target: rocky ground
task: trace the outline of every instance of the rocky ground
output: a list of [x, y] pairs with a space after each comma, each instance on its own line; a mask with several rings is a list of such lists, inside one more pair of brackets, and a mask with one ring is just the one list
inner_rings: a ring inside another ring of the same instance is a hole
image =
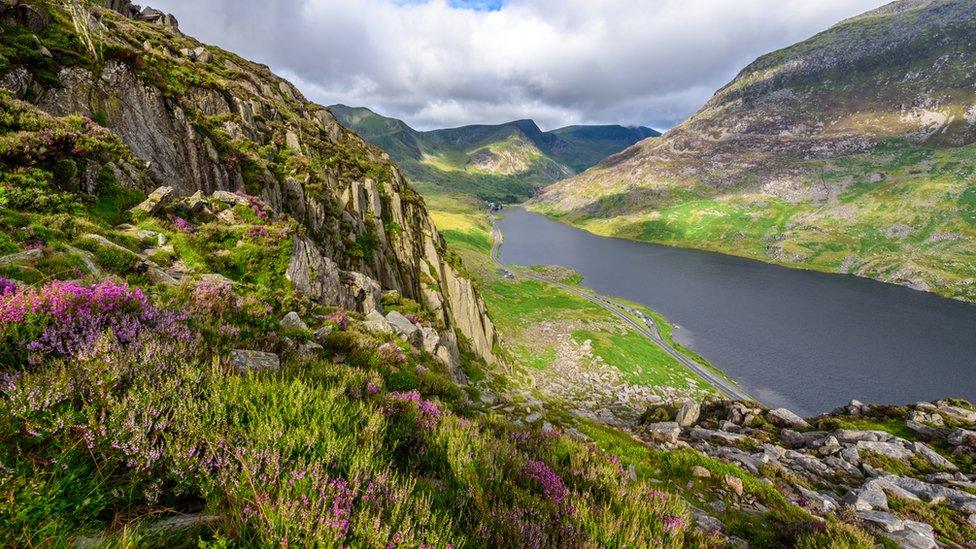
[[[831, 413], [805, 420], [784, 409], [768, 410], [754, 403], [707, 400], [702, 405], [689, 401], [677, 409], [662, 406], [649, 409], [636, 433], [644, 440], [662, 449], [693, 448], [705, 454], [748, 470], [811, 512], [822, 517], [840, 514], [854, 518], [903, 548], [976, 547], [976, 429], [976, 411], [966, 402], [947, 400], [901, 407], [864, 405], [856, 401]], [[742, 497], [742, 482], [732, 477], [713, 479], [706, 469], [695, 470], [697, 481], [723, 484], [726, 491], [737, 495], [734, 505], [762, 513], [762, 505]], [[718, 521], [714, 517], [706, 518], [708, 512], [719, 515], [726, 510], [722, 501], [705, 502], [700, 522]]]

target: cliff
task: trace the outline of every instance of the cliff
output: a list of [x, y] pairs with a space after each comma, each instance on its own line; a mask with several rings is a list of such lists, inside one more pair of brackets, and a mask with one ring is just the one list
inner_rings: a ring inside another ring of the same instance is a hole
[[[293, 85], [273, 75], [269, 69], [180, 34], [171, 17], [114, 0], [106, 4], [114, 9], [77, 7], [74, 13], [50, 7], [43, 9], [23, 1], [3, 8], [5, 14], [24, 9], [51, 19], [38, 35], [40, 43], [50, 36], [49, 55], [35, 63], [10, 62], [0, 78], [1, 85], [53, 116], [84, 115], [114, 132], [146, 168], [146, 180], [139, 183], [146, 192], [161, 186], [171, 187], [179, 197], [224, 190], [246, 192], [299, 222], [290, 272], [296, 287], [315, 299], [349, 306], [362, 311], [371, 307], [362, 302], [361, 287], [373, 284], [418, 301], [437, 314], [447, 328], [456, 328], [479, 356], [491, 362], [495, 331], [475, 290], [446, 256], [444, 244], [427, 213], [423, 202], [385, 155], [339, 124], [327, 109], [307, 101]], [[349, 283], [357, 278], [342, 273], [360, 273], [369, 280]]]

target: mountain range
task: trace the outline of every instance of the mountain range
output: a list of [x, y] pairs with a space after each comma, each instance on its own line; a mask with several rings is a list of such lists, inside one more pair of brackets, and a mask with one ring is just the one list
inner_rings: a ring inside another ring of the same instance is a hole
[[330, 109], [341, 122], [387, 153], [421, 190], [431, 187], [474, 195], [488, 201], [506, 203], [520, 202], [532, 196], [538, 189], [581, 172], [608, 156], [644, 139], [661, 134], [647, 127], [601, 126], [569, 126], [544, 133], [533, 120], [519, 120], [497, 125], [475, 125], [428, 131], [416, 131], [401, 120], [380, 115], [366, 108], [331, 105]]
[[971, 0], [902, 0], [842, 22], [808, 40], [758, 58], [689, 119], [659, 139], [643, 141], [611, 157], [582, 174], [547, 187], [531, 207], [598, 233], [724, 252], [787, 265], [864, 276], [966, 300], [976, 300], [976, 91], [976, 10]]

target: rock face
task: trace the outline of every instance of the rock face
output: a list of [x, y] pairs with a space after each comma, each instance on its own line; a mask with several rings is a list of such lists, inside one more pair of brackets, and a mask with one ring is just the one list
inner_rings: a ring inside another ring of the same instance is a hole
[[[973, 406], [955, 400], [898, 407], [857, 404], [805, 421], [786, 409], [767, 411], [755, 403], [707, 399], [702, 404], [696, 426], [683, 430], [677, 422], [655, 423], [638, 427], [634, 433], [650, 444], [667, 449], [686, 445], [714, 458], [731, 463], [765, 479], [769, 485], [818, 516], [849, 514], [858, 518], [863, 525], [903, 547], [937, 547], [933, 526], [916, 520], [913, 515], [904, 513], [905, 502], [939, 505], [952, 522], [969, 523], [976, 512], [976, 472], [970, 467], [976, 452], [969, 444], [968, 434], [975, 425]], [[924, 421], [925, 426], [957, 424], [963, 427], [956, 430], [933, 428], [937, 435], [928, 443], [912, 441], [881, 430], [856, 430], [830, 427], [852, 418], [876, 422], [894, 430], [897, 422]], [[734, 504], [747, 507], [743, 482], [734, 476], [721, 475], [717, 480], [740, 499]], [[713, 475], [701, 466], [688, 469], [694, 483]], [[966, 531], [948, 543], [964, 543], [975, 531]], [[765, 416], [771, 419], [769, 423], [748, 419]]]
[[278, 356], [272, 353], [248, 350], [232, 350], [230, 360], [231, 364], [239, 373], [266, 371], [266, 370], [275, 371], [279, 369], [280, 365], [280, 361]]
[[[483, 303], [470, 282], [445, 257], [445, 245], [420, 199], [385, 155], [339, 124], [327, 109], [307, 101], [292, 85], [272, 74], [267, 68], [180, 36], [179, 47], [158, 47], [174, 42], [174, 35], [165, 24], [169, 19], [152, 9], [138, 9], [125, 0], [107, 0], [107, 9], [94, 9], [103, 36], [127, 51], [126, 61], [108, 60], [96, 71], [64, 61], [56, 86], [45, 86], [27, 70], [18, 67], [16, 78], [0, 74], [0, 81], [25, 99], [29, 95], [42, 110], [56, 115], [79, 114], [101, 119], [147, 166], [152, 189], [169, 186], [173, 196], [223, 193], [240, 206], [250, 207], [245, 195], [255, 195], [277, 215], [286, 214], [300, 222], [287, 275], [298, 290], [321, 302], [364, 312], [381, 309], [381, 291], [394, 290], [432, 310], [447, 329], [454, 331], [482, 358], [491, 362], [496, 333]], [[198, 78], [179, 83], [186, 88], [173, 89], [170, 82], [186, 77], [176, 74], [155, 80], [140, 71], [147, 65], [193, 71]], [[195, 54], [189, 64], [178, 49], [187, 49]], [[152, 210], [158, 202], [151, 198], [145, 209]], [[218, 79], [211, 72], [219, 65], [222, 72]], [[261, 149], [272, 152], [260, 155], [249, 151]], [[210, 81], [205, 87], [195, 82]]]

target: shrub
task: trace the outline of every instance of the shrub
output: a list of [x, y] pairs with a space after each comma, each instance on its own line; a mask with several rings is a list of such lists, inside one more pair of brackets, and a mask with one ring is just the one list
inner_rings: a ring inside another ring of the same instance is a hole
[[5, 292], [0, 299], [0, 331], [6, 347], [13, 351], [13, 364], [23, 363], [23, 350], [32, 354], [31, 362], [36, 363], [47, 357], [78, 359], [93, 351], [103, 337], [109, 333], [117, 346], [137, 347], [144, 333], [162, 335], [181, 341], [189, 341], [190, 335], [185, 325], [185, 317], [179, 314], [158, 309], [152, 306], [140, 289], [133, 289], [126, 284], [107, 281], [89, 287], [67, 281], [51, 281], [39, 289]]

